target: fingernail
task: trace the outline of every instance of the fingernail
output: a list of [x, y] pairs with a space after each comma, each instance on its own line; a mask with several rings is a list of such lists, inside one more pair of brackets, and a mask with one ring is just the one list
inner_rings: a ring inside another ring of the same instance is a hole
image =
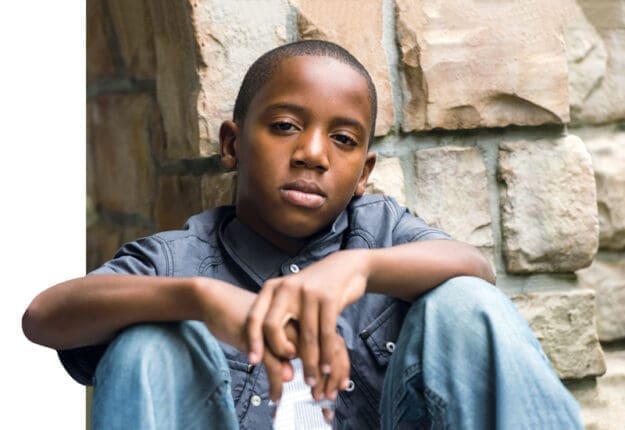
[[268, 403], [268, 404], [270, 408], [272, 420], [275, 419], [276, 413], [277, 413], [277, 409], [279, 405], [279, 400], [273, 401], [271, 399]]
[[316, 384], [316, 379], [314, 377], [310, 376], [306, 378], [306, 384], [310, 386], [310, 387], [314, 387]]
[[331, 366], [328, 364], [324, 364], [321, 366], [321, 370], [324, 375], [327, 375], [331, 373]]
[[333, 400], [335, 400], [338, 395], [338, 391], [337, 390], [333, 390], [335, 391], [332, 391], [328, 397], [328, 399]]
[[253, 364], [257, 364], [258, 362], [258, 355], [254, 352], [250, 352], [248, 355], [248, 361]]

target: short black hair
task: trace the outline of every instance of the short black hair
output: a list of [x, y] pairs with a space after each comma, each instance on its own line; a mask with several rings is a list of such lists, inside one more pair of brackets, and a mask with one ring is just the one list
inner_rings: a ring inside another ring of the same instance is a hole
[[303, 40], [286, 44], [273, 49], [260, 56], [250, 67], [246, 73], [239, 90], [235, 103], [233, 114], [233, 121], [241, 125], [244, 123], [249, 106], [254, 96], [271, 78], [276, 68], [283, 59], [299, 56], [316, 56], [333, 58], [351, 67], [366, 79], [371, 107], [371, 129], [369, 145], [374, 139], [377, 112], [377, 94], [374, 83], [365, 67], [350, 53], [345, 49], [334, 43], [322, 40]]

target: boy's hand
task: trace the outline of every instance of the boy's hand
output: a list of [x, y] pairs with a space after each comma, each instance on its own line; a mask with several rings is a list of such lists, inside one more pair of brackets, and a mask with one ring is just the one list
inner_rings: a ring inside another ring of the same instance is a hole
[[[256, 298], [256, 294], [222, 281], [209, 278], [199, 277], [195, 279], [196, 285], [195, 301], [203, 308], [202, 318], [214, 336], [221, 340], [234, 346], [240, 350], [245, 351], [247, 345], [245, 341], [245, 321], [250, 309]], [[262, 362], [266, 371], [270, 387], [270, 398], [276, 400], [281, 398], [283, 383], [293, 379], [294, 372], [289, 360], [275, 355], [269, 348], [265, 348], [262, 357]], [[290, 324], [285, 327], [285, 333], [289, 342], [297, 342], [298, 336], [296, 324]]]
[[[346, 387], [349, 370], [349, 361], [344, 344], [336, 332], [337, 317], [346, 306], [356, 301], [364, 294], [369, 274], [366, 253], [361, 250], [350, 250], [335, 253], [295, 274], [269, 280], [265, 283], [251, 309], [247, 319], [247, 337], [249, 352], [249, 362], [256, 363], [264, 354], [264, 341], [276, 356], [288, 358], [301, 357], [306, 381], [313, 389], [313, 397], [320, 399], [323, 392], [329, 398], [335, 397], [335, 391]], [[297, 344], [288, 340], [284, 328], [290, 320], [295, 320], [299, 325], [299, 338]]]

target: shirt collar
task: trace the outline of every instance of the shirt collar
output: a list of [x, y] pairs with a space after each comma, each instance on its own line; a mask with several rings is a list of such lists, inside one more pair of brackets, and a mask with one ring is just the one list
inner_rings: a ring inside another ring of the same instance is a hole
[[311, 237], [309, 241], [296, 256], [291, 256], [276, 247], [242, 223], [236, 216], [223, 218], [219, 230], [219, 238], [226, 251], [238, 266], [260, 286], [268, 279], [289, 273], [291, 265], [296, 264], [299, 268], [303, 268], [341, 248], [343, 233], [348, 228], [348, 218], [347, 211], [343, 210], [330, 227], [323, 230]]

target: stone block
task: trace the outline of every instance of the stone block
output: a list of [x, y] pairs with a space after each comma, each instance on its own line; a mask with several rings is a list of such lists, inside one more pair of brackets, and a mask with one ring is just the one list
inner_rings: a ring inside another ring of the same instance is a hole
[[227, 205], [231, 205], [235, 203], [236, 183], [236, 172], [227, 172], [225, 173], [203, 175], [201, 182], [202, 209], [207, 209]]
[[581, 140], [577, 136], [569, 135], [558, 139], [549, 140], [503, 142], [500, 147], [498, 175], [503, 184], [500, 198], [502, 218], [503, 248], [507, 270], [513, 273], [542, 272], [562, 272], [573, 271], [590, 265], [598, 247], [598, 222], [595, 184], [590, 155]]
[[625, 250], [625, 131], [618, 131], [611, 127], [580, 130], [584, 134], [583, 139], [590, 153], [595, 174], [600, 231], [600, 248], [610, 250]]
[[459, 129], [482, 127], [501, 127], [509, 125], [536, 125], [550, 123], [566, 123], [569, 119], [567, 61], [561, 20], [556, 16], [560, 5], [556, 2], [529, 0], [521, 2], [464, 1], [408, 0], [395, 0], [397, 19], [397, 37], [400, 48], [405, 92], [402, 127], [404, 131], [423, 130], [436, 128]]
[[419, 150], [414, 155], [415, 175], [414, 181], [415, 193], [415, 201], [414, 212], [432, 225], [442, 229], [458, 240], [469, 243], [479, 248], [492, 262], [494, 243], [492, 233], [486, 171], [480, 152], [475, 147], [462, 147], [449, 146]]
[[[625, 3], [621, 0], [577, 0], [585, 16], [603, 42], [603, 49], [605, 53], [605, 67], [601, 65], [602, 52], [600, 43], [596, 42], [595, 32], [590, 28], [586, 33], [584, 44], [589, 43], [597, 49], [588, 50], [588, 56], [595, 57], [596, 66], [586, 79], [597, 81], [595, 85], [590, 87], [581, 105], [573, 111], [573, 119], [575, 124], [599, 124], [617, 120], [625, 119], [625, 64]], [[586, 78], [583, 76], [578, 76], [577, 80]], [[601, 79], [597, 79], [593, 75], [599, 75]]]
[[576, 272], [581, 287], [595, 289], [597, 297], [597, 324], [600, 341], [613, 341], [625, 338], [625, 255], [616, 255], [611, 258], [599, 254], [590, 267]]
[[[301, 39], [320, 39], [329, 41], [339, 44], [349, 51], [363, 64], [370, 74], [375, 84], [378, 97], [378, 104], [377, 121], [375, 135], [385, 135], [394, 124], [393, 105], [391, 91], [390, 72], [382, 42], [383, 27], [382, 22], [382, 0], [370, 0], [365, 2], [358, 0], [345, 0], [341, 1], [329, 0], [299, 0], [296, 6], [298, 13], [298, 29]], [[366, 30], [362, 31], [365, 24]]]
[[602, 375], [606, 370], [604, 357], [595, 328], [595, 296], [594, 291], [585, 289], [579, 289], [563, 292], [551, 292], [533, 293], [513, 296], [512, 300], [519, 311], [527, 320], [529, 324], [561, 379], [580, 379], [585, 377]]
[[575, 0], [569, 0], [564, 2], [562, 11], [564, 20], [568, 68], [570, 113], [572, 123], [578, 123], [580, 114], [587, 115], [584, 110], [588, 97], [599, 87], [607, 72], [608, 55], [603, 40], [593, 25], [589, 22], [584, 13]]
[[118, 227], [101, 223], [97, 223], [88, 227], [86, 233], [86, 240], [87, 272], [94, 270], [105, 262], [112, 258], [121, 245], [121, 235]]
[[165, 230], [180, 229], [191, 215], [201, 212], [202, 208], [201, 187], [201, 177], [192, 175], [177, 175], [173, 176], [161, 176], [159, 179], [159, 186], [155, 203], [154, 214], [155, 221], [159, 230]]
[[567, 386], [580, 404], [582, 420], [585, 428], [595, 430], [609, 430], [620, 429], [625, 421], [625, 376], [625, 350], [622, 346], [605, 346], [604, 351], [607, 370], [603, 376], [595, 379], [567, 383]]
[[92, 196], [97, 207], [106, 211], [140, 215], [145, 219], [151, 219], [152, 201], [154, 195], [155, 171], [151, 153], [151, 137], [149, 132], [153, 100], [148, 94], [122, 94], [99, 96], [89, 102], [87, 108], [87, 122], [91, 159], [90, 164], [95, 185], [95, 191]]
[[115, 76], [117, 71], [115, 54], [111, 42], [114, 37], [114, 32], [110, 18], [106, 11], [106, 3], [100, 0], [87, 0], [86, 5], [86, 74], [87, 82], [94, 81], [98, 79], [111, 78]]
[[133, 78], [142, 79], [154, 79], [156, 63], [151, 21], [147, 4], [144, 0], [135, 0], [131, 1], [121, 0], [107, 0], [121, 55], [123, 59], [127, 74]]
[[212, 0], [181, 2], [172, 2], [168, 0], [149, 1], [151, 21], [153, 26], [157, 63], [157, 92], [168, 140], [168, 158], [187, 158], [211, 156], [218, 153], [218, 130], [223, 120], [232, 119], [232, 110], [239, 87], [245, 73], [253, 61], [264, 52], [285, 42], [288, 7], [286, 0], [224, 1]]
[[400, 163], [400, 159], [396, 157], [379, 157], [378, 155], [375, 167], [370, 176], [366, 188], [366, 193], [371, 194], [382, 194], [390, 196], [396, 199], [400, 205], [407, 206], [405, 186], [405, 179], [403, 170]]

